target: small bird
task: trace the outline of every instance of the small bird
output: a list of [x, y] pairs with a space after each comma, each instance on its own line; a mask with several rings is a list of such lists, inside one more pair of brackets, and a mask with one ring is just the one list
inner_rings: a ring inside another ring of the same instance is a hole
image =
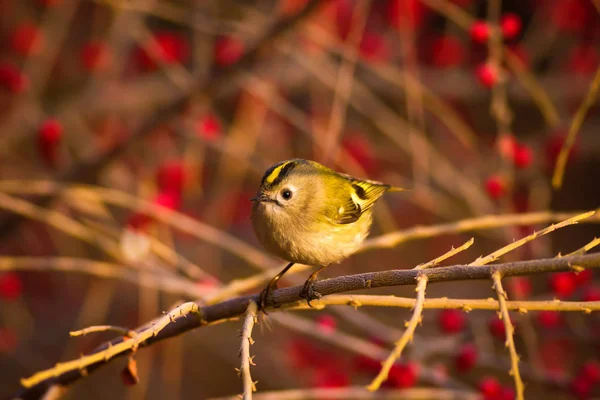
[[401, 191], [405, 190], [379, 182], [359, 179], [335, 171], [311, 160], [292, 159], [277, 163], [268, 169], [263, 176], [258, 193], [252, 199], [252, 225], [259, 242], [271, 253], [289, 262], [287, 266], [269, 282], [260, 295], [260, 306], [263, 312], [268, 303], [272, 303], [272, 291], [277, 288], [277, 281], [296, 263], [319, 267], [306, 281], [300, 294], [311, 307], [311, 301], [322, 296], [313, 288], [320, 272], [331, 264], [339, 263], [357, 251], [369, 233], [372, 220], [372, 206], [386, 191]]

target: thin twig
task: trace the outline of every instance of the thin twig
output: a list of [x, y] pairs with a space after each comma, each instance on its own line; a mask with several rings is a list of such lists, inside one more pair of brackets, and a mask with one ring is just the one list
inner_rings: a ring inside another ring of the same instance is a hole
[[248, 306], [244, 322], [241, 333], [241, 343], [240, 350], [241, 364], [239, 373], [241, 374], [243, 385], [243, 400], [252, 400], [252, 395], [256, 390], [255, 382], [252, 379], [250, 369], [250, 365], [255, 365], [253, 361], [253, 356], [250, 355], [250, 347], [254, 342], [251, 336], [253, 328], [257, 320], [257, 302], [251, 301]]
[[417, 277], [417, 285], [416, 290], [417, 294], [414, 311], [406, 326], [406, 328], [401, 337], [396, 343], [393, 351], [383, 363], [379, 373], [367, 388], [370, 391], [376, 391], [387, 378], [390, 370], [395, 362], [401, 355], [403, 350], [408, 343], [413, 338], [415, 330], [422, 320], [422, 315], [423, 305], [425, 298], [425, 291], [427, 284], [429, 278], [425, 275], [421, 275]]
[[588, 92], [584, 100], [577, 111], [570, 126], [568, 134], [562, 146], [556, 161], [552, 182], [552, 186], [556, 190], [561, 188], [563, 181], [564, 173], [570, 152], [576, 140], [577, 135], [580, 130], [588, 111], [595, 102], [600, 88], [600, 67], [599, 67], [591, 84]]
[[132, 337], [136, 335], [136, 332], [127, 328], [117, 326], [107, 325], [101, 325], [97, 326], [92, 326], [79, 330], [68, 332], [71, 337], [84, 336], [91, 333], [106, 332], [114, 332], [119, 334], [123, 336]]
[[474, 237], [469, 240], [462, 245], [457, 248], [452, 248], [451, 250], [444, 254], [426, 263], [421, 264], [414, 268], [416, 270], [420, 270], [429, 268], [437, 266], [440, 263], [453, 256], [471, 247], [474, 242]]
[[519, 360], [514, 341], [514, 328], [510, 319], [506, 303], [507, 299], [507, 295], [502, 286], [501, 279], [501, 274], [495, 271], [492, 275], [492, 279], [494, 284], [493, 286], [496, 292], [500, 306], [500, 315], [505, 327], [506, 345], [509, 349], [511, 364], [511, 371], [508, 373], [513, 376], [517, 398], [517, 400], [524, 400], [524, 387], [518, 366]]

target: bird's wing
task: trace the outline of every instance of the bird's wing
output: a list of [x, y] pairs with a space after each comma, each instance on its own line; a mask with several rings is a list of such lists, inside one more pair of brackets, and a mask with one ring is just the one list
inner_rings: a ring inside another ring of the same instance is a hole
[[347, 178], [351, 186], [351, 190], [349, 190], [349, 194], [337, 210], [337, 217], [333, 219], [340, 224], [347, 224], [357, 221], [363, 213], [370, 209], [373, 205], [390, 187], [380, 182], [363, 180], [360, 180], [347, 175], [341, 175]]

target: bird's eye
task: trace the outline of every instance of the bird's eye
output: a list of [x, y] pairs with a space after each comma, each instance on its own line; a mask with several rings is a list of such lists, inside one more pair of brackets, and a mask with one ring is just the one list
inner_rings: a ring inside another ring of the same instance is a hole
[[293, 195], [291, 190], [286, 188], [281, 191], [281, 195], [283, 199], [288, 200], [292, 198], [292, 194]]

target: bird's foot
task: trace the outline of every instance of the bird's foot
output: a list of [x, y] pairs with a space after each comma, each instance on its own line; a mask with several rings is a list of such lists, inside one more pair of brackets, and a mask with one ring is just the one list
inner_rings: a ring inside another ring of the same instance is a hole
[[259, 303], [258, 301], [259, 310], [263, 312], [267, 316], [266, 307], [276, 307], [273, 295], [273, 291], [277, 289], [277, 283], [271, 281], [261, 292], [259, 296]]
[[322, 295], [318, 292], [317, 292], [314, 287], [317, 279], [307, 279], [299, 295], [301, 298], [306, 299], [307, 303], [310, 307], [313, 307], [311, 303], [312, 300], [316, 300], [322, 298]]

